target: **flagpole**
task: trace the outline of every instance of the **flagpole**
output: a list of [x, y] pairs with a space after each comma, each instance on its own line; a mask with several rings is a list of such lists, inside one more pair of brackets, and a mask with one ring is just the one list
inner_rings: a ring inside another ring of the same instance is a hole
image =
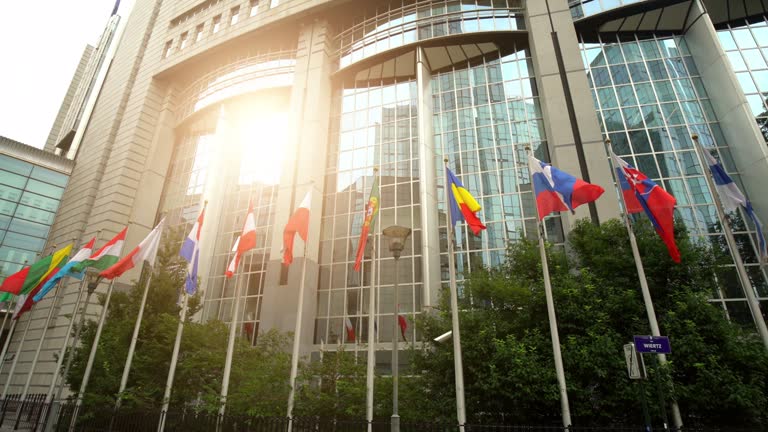
[[142, 297], [129, 348], [125, 365], [123, 371], [114, 410], [116, 413], [120, 408], [123, 394], [127, 386], [127, 383], [131, 368], [133, 358], [143, 318], [143, 314], [145, 309], [147, 297], [154, 271], [154, 266], [149, 266], [149, 270]]
[[[658, 324], [643, 265], [629, 216], [626, 211], [626, 206], [622, 192], [618, 193], [620, 202], [623, 210], [623, 217], [628, 234], [641, 288], [643, 298], [651, 330], [652, 336], [661, 336]], [[674, 425], [677, 430], [681, 429], [683, 425], [681, 413], [677, 403], [673, 398], [671, 405]], [[606, 139], [605, 143], [607, 147], [610, 161], [612, 174], [616, 185], [620, 185], [619, 180], [617, 177], [616, 168], [610, 147], [611, 139]], [[666, 354], [658, 354], [659, 362], [663, 368], [667, 363]]]
[[301, 329], [303, 309], [303, 302], [305, 287], [306, 265], [308, 260], [307, 253], [307, 241], [304, 244], [304, 253], [302, 265], [301, 276], [299, 287], [297, 313], [295, 324], [291, 367], [290, 378], [290, 386], [287, 415], [288, 419], [288, 432], [292, 432], [293, 420], [293, 413], [298, 365], [300, 347]]
[[74, 431], [81, 406], [82, 406], [84, 394], [87, 388], [95, 359], [101, 335], [107, 315], [109, 304], [113, 290], [115, 281], [113, 278], [108, 287], [104, 305], [99, 320], [95, 336], [92, 345], [84, 374], [79, 391], [77, 395], [76, 401], [69, 428], [69, 432], [74, 432]]
[[[12, 320], [12, 323], [8, 333], [1, 352], [0, 353], [0, 370], [2, 370], [7, 352], [9, 347], [12, 336], [16, 326], [17, 320]], [[7, 320], [8, 315], [11, 314], [10, 310], [6, 309], [7, 311], [4, 318], [2, 328], [5, 328], [5, 324]], [[15, 305], [18, 299], [16, 295], [13, 304], [15, 310]]]
[[[226, 355], [224, 372], [222, 382], [218, 423], [222, 422], [226, 409], [229, 383], [230, 379], [231, 369], [237, 325], [237, 315], [239, 314], [240, 284], [238, 284], [239, 275], [236, 275], [233, 311], [231, 318], [230, 328]], [[225, 292], [227, 282], [225, 278], [224, 286], [221, 292]], [[234, 271], [238, 271], [236, 267]]]
[[[455, 375], [455, 385], [457, 416], [460, 432], [465, 431], [466, 416], [463, 367], [459, 325], [458, 300], [456, 280], [454, 251], [453, 244], [455, 237], [451, 220], [449, 181], [446, 171], [444, 185], [446, 202], [445, 200], [447, 218], [448, 250], [451, 313], [452, 329], [453, 351]], [[449, 163], [446, 157], [444, 160], [446, 170]]]
[[[20, 356], [22, 348], [31, 325], [31, 315], [29, 318], [21, 339], [19, 345], [16, 350], [9, 374], [3, 389], [2, 396], [0, 396], [0, 399], [5, 400], [7, 395], [8, 390], [14, 374], [18, 359]], [[17, 319], [13, 321], [19, 321]]]
[[[372, 238], [371, 280], [371, 286], [369, 294], [369, 302], [368, 306], [369, 310], [368, 333], [367, 362], [366, 385], [366, 419], [368, 423], [367, 431], [372, 432], [372, 425], [374, 414], [374, 383], [375, 365], [376, 341], [375, 322], [376, 312], [375, 307], [376, 303], [377, 283], [377, 238], [378, 228], [374, 227]], [[376, 221], [377, 227], [380, 222], [379, 217]], [[374, 167], [374, 172], [379, 171]]]
[[[554, 360], [560, 395], [561, 409], [561, 415], [563, 426], [567, 428], [572, 426], [569, 401], [563, 363], [558, 329], [550, 276], [544, 238], [545, 237], [544, 226], [541, 219], [537, 213], [537, 230], [538, 244], [543, 274], [546, 302]], [[531, 157], [531, 148], [527, 146], [525, 149], [528, 156]]]
[[[8, 303], [6, 307], [6, 312], [3, 319], [2, 323], [0, 326], [0, 332], [4, 329], [8, 318], [10, 306], [12, 302], [8, 300]], [[2, 369], [3, 361], [3, 359], [5, 355], [6, 349], [6, 345], [4, 344], [2, 352], [0, 355], [0, 370]], [[12, 333], [12, 331], [9, 331], [8, 335], [9, 337], [5, 340], [9, 340]], [[15, 307], [15, 301], [13, 303]], [[15, 295], [14, 298], [15, 299]]]
[[[712, 194], [719, 219], [723, 228], [730, 251], [735, 263], [743, 291], [744, 291], [752, 316], [765, 348], [768, 349], [768, 330], [758, 301], [755, 295], [751, 281], [745, 267], [741, 256], [731, 227], [710, 172], [710, 175], [705, 175], [706, 180]], [[701, 153], [704, 149], [700, 147], [699, 138], [697, 134], [693, 134], [692, 137], [698, 160], [704, 169], [708, 169], [709, 165]]]
[[158, 427], [158, 432], [163, 432], [164, 430], [167, 413], [169, 408], [170, 400], [175, 374], [184, 326], [185, 321], [189, 295], [185, 292], [184, 292], [178, 327], [168, 374], [163, 401], [163, 405], [161, 409], [160, 420]]
[[[81, 284], [79, 296], [73, 311], [73, 315], [70, 322], [68, 333], [70, 332], [78, 313], [80, 314], [80, 320], [74, 334], [70, 354], [67, 358], [67, 362], [64, 369], [61, 374], [62, 378], [61, 382], [57, 389], [56, 394], [50, 401], [60, 400], [62, 394], [66, 379], [74, 359], [74, 351], [80, 340], [80, 334], [84, 326], [91, 295], [98, 285], [99, 280], [97, 278], [94, 282], [88, 282], [88, 273], [86, 269], [86, 273]], [[65, 337], [65, 342], [62, 347], [60, 354], [59, 361], [61, 363], [66, 352], [67, 348], [67, 341]], [[80, 303], [82, 299], [83, 288], [86, 288], [85, 302], [80, 308]], [[51, 389], [53, 389], [56, 379], [51, 383]], [[59, 373], [57, 368], [55, 375]], [[82, 309], [79, 313], [77, 309]], [[91, 289], [91, 283], [94, 285]]]

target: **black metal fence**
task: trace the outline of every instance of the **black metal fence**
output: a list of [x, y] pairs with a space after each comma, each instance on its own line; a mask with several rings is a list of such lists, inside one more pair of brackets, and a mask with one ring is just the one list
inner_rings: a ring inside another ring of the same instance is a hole
[[[157, 431], [161, 416], [159, 410], [136, 410], [126, 409], [116, 412], [109, 408], [80, 410], [75, 422], [71, 421], [77, 408], [71, 404], [45, 404], [45, 395], [31, 395], [21, 402], [19, 395], [12, 395], [0, 401], [0, 430], [12, 430], [42, 432], [118, 432]], [[288, 432], [289, 420], [285, 418], [269, 418], [231, 415], [220, 417], [215, 413], [187, 411], [170, 411], [165, 416], [165, 432]], [[768, 431], [764, 428], [747, 429], [704, 427], [686, 427], [681, 431], [655, 426], [649, 430], [645, 426], [622, 425], [594, 427], [589, 426], [565, 428], [554, 426], [498, 425], [468, 424], [463, 428], [464, 432], [625, 432], [667, 431], [672, 432], [703, 432]], [[333, 419], [313, 417], [293, 419], [291, 427], [292, 432], [368, 432], [368, 422], [364, 420]], [[400, 431], [405, 432], [458, 432], [460, 427], [454, 423], [401, 421]], [[371, 423], [373, 432], [390, 432], [390, 422], [387, 417]]]

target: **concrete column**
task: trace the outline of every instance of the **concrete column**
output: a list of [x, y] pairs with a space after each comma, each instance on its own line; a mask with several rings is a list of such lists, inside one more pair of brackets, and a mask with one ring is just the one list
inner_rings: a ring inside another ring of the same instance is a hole
[[718, 119], [749, 197], [762, 221], [768, 220], [768, 195], [763, 190], [765, 180], [768, 176], [768, 149], [727, 56], [719, 42], [715, 28], [706, 10], [698, 0], [694, 0], [686, 23], [689, 27], [685, 34], [685, 40], [696, 64], [716, 115]]
[[439, 233], [436, 162], [437, 152], [434, 145], [433, 130], [433, 112], [431, 86], [431, 72], [423, 48], [417, 48], [416, 63], [418, 94], [419, 172], [420, 216], [422, 230], [421, 239], [423, 286], [422, 302], [425, 309], [435, 306], [439, 300], [440, 289], [441, 285]]
[[[302, 353], [306, 353], [313, 340], [316, 305], [318, 272], [318, 258], [326, 161], [328, 150], [328, 133], [332, 93], [331, 74], [333, 70], [331, 40], [327, 21], [317, 20], [300, 28], [295, 79], [290, 98], [289, 133], [277, 199], [270, 256], [267, 266], [263, 300], [270, 307], [261, 309], [261, 328], [290, 332], [294, 331], [298, 301], [303, 301], [303, 317], [301, 335]], [[286, 285], [281, 285], [283, 239], [282, 232], [290, 216], [310, 189], [312, 193], [308, 239], [305, 253], [304, 242], [297, 236], [294, 247], [294, 262], [288, 269]], [[298, 298], [303, 259], [307, 260], [304, 299]]]
[[[577, 145], [580, 140], [586, 159], [586, 166], [590, 182], [602, 186], [610, 192], [613, 181], [594, 104], [590, 92], [574, 26], [567, 0], [527, 1], [526, 22], [547, 137], [552, 163], [561, 169], [581, 178], [585, 177], [581, 170], [577, 153]], [[600, 221], [620, 216], [616, 194], [606, 192], [595, 204]], [[565, 231], [575, 220], [590, 217], [588, 206], [578, 207], [575, 215], [562, 212]], [[577, 128], [573, 128], [566, 95], [568, 89], [572, 101]], [[553, 34], [556, 34], [562, 56], [563, 70], [559, 67]], [[578, 141], [574, 131], [578, 130]]]

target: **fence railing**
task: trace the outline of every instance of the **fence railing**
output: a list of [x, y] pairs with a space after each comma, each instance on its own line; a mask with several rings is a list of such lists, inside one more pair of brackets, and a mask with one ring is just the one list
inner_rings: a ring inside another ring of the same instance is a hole
[[[109, 408], [81, 410], [73, 425], [72, 418], [75, 408], [72, 404], [45, 404], [45, 395], [31, 395], [21, 402], [19, 395], [12, 395], [0, 401], [0, 430], [13, 430], [37, 432], [118, 432], [157, 431], [160, 418], [159, 410], [139, 410], [126, 409], [116, 412]], [[210, 431], [229, 432], [287, 432], [289, 420], [281, 417], [260, 417], [233, 415], [221, 417], [213, 413], [185, 410], [168, 412], [165, 417], [165, 432], [206, 432]], [[567, 428], [551, 426], [492, 424], [466, 424], [463, 432], [649, 432], [705, 432], [768, 431], [768, 428], [755, 428], [749, 429], [688, 426], [679, 431], [656, 426], [649, 429], [638, 425], [588, 426], [575, 426]], [[293, 419], [291, 427], [292, 432], [368, 432], [368, 422], [361, 419], [339, 419], [310, 417]], [[458, 424], [451, 422], [419, 422], [401, 421], [400, 430], [404, 432], [459, 432]], [[372, 432], [390, 432], [389, 418], [374, 420], [371, 425]]]

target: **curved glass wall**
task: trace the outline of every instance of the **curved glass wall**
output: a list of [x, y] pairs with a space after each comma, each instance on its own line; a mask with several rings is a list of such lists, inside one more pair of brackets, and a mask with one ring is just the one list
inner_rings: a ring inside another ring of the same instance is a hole
[[751, 110], [766, 141], [768, 141], [768, 16], [762, 16], [760, 20], [750, 23], [744, 21], [732, 24], [724, 29], [718, 31], [718, 36], [748, 101]]
[[648, 0], [569, 0], [569, 5], [573, 19], [579, 19], [597, 14], [623, 6]]
[[[702, 144], [717, 155], [736, 182], [744, 189], [718, 122], [696, 67], [682, 37], [655, 37], [625, 41], [603, 38], [598, 45], [582, 43], [582, 54], [598, 116], [604, 134], [611, 138], [614, 151], [659, 183], [677, 198], [676, 220], [684, 222], [691, 234], [727, 253], [726, 244], [702, 167], [697, 158], [690, 135], [697, 132]], [[742, 257], [763, 301], [768, 300], [768, 288], [756, 257], [751, 227], [744, 225], [743, 217], [733, 226]], [[730, 268], [719, 292], [713, 293], [714, 301], [721, 302], [733, 318], [751, 325], [751, 318], [734, 268]]]
[[[354, 272], [353, 265], [362, 223], [363, 209], [370, 193], [374, 167], [380, 167], [381, 195], [380, 229], [395, 224], [412, 227], [413, 231], [400, 260], [399, 281], [400, 313], [412, 321], [421, 310], [423, 294], [421, 205], [419, 200], [420, 176], [418, 158], [418, 89], [415, 78], [398, 81], [348, 81], [334, 94], [330, 153], [328, 163], [319, 261], [320, 267], [315, 343], [345, 343], [344, 323], [348, 318], [355, 327], [358, 342], [367, 343], [368, 298], [371, 284], [371, 255], [369, 246], [361, 272]], [[503, 259], [507, 241], [535, 232], [536, 210], [531, 190], [524, 145], [531, 145], [541, 159], [548, 159], [541, 114], [529, 51], [524, 46], [501, 53], [497, 51], [476, 62], [455, 64], [451, 69], [432, 76], [427, 97], [431, 97], [434, 146], [439, 153], [436, 157], [440, 226], [441, 242], [441, 279], [446, 284], [448, 279], [446, 221], [443, 188], [443, 155], [449, 158], [451, 168], [484, 207], [479, 216], [489, 228], [479, 237], [468, 234], [463, 224], [457, 227], [457, 267], [461, 275], [475, 268], [497, 264]], [[385, 240], [379, 246], [378, 274], [380, 290], [377, 300], [377, 327], [386, 331], [376, 332], [378, 342], [390, 342], [393, 317], [394, 261], [387, 249]], [[559, 216], [546, 221], [551, 241], [563, 242]], [[420, 338], [411, 325], [407, 340]]]
[[[223, 103], [205, 110], [179, 128], [175, 147], [163, 195], [162, 210], [166, 212], [169, 225], [188, 233], [197, 217], [203, 200], [210, 200], [202, 233], [200, 272], [201, 280], [200, 295], [204, 297], [203, 320], [220, 320], [231, 323], [235, 286], [241, 286], [240, 334], [254, 343], [259, 330], [259, 320], [266, 267], [274, 229], [275, 208], [285, 136], [270, 131], [286, 131], [287, 127], [289, 90], [282, 89], [228, 100]], [[237, 275], [225, 281], [224, 272], [232, 256], [232, 246], [241, 232], [249, 201], [253, 202], [257, 236], [257, 247], [243, 257]]]
[[337, 37], [338, 53], [340, 69], [385, 51], [429, 39], [469, 33], [503, 31], [524, 30], [523, 8], [520, 0], [427, 0], [388, 10], [342, 31]]

